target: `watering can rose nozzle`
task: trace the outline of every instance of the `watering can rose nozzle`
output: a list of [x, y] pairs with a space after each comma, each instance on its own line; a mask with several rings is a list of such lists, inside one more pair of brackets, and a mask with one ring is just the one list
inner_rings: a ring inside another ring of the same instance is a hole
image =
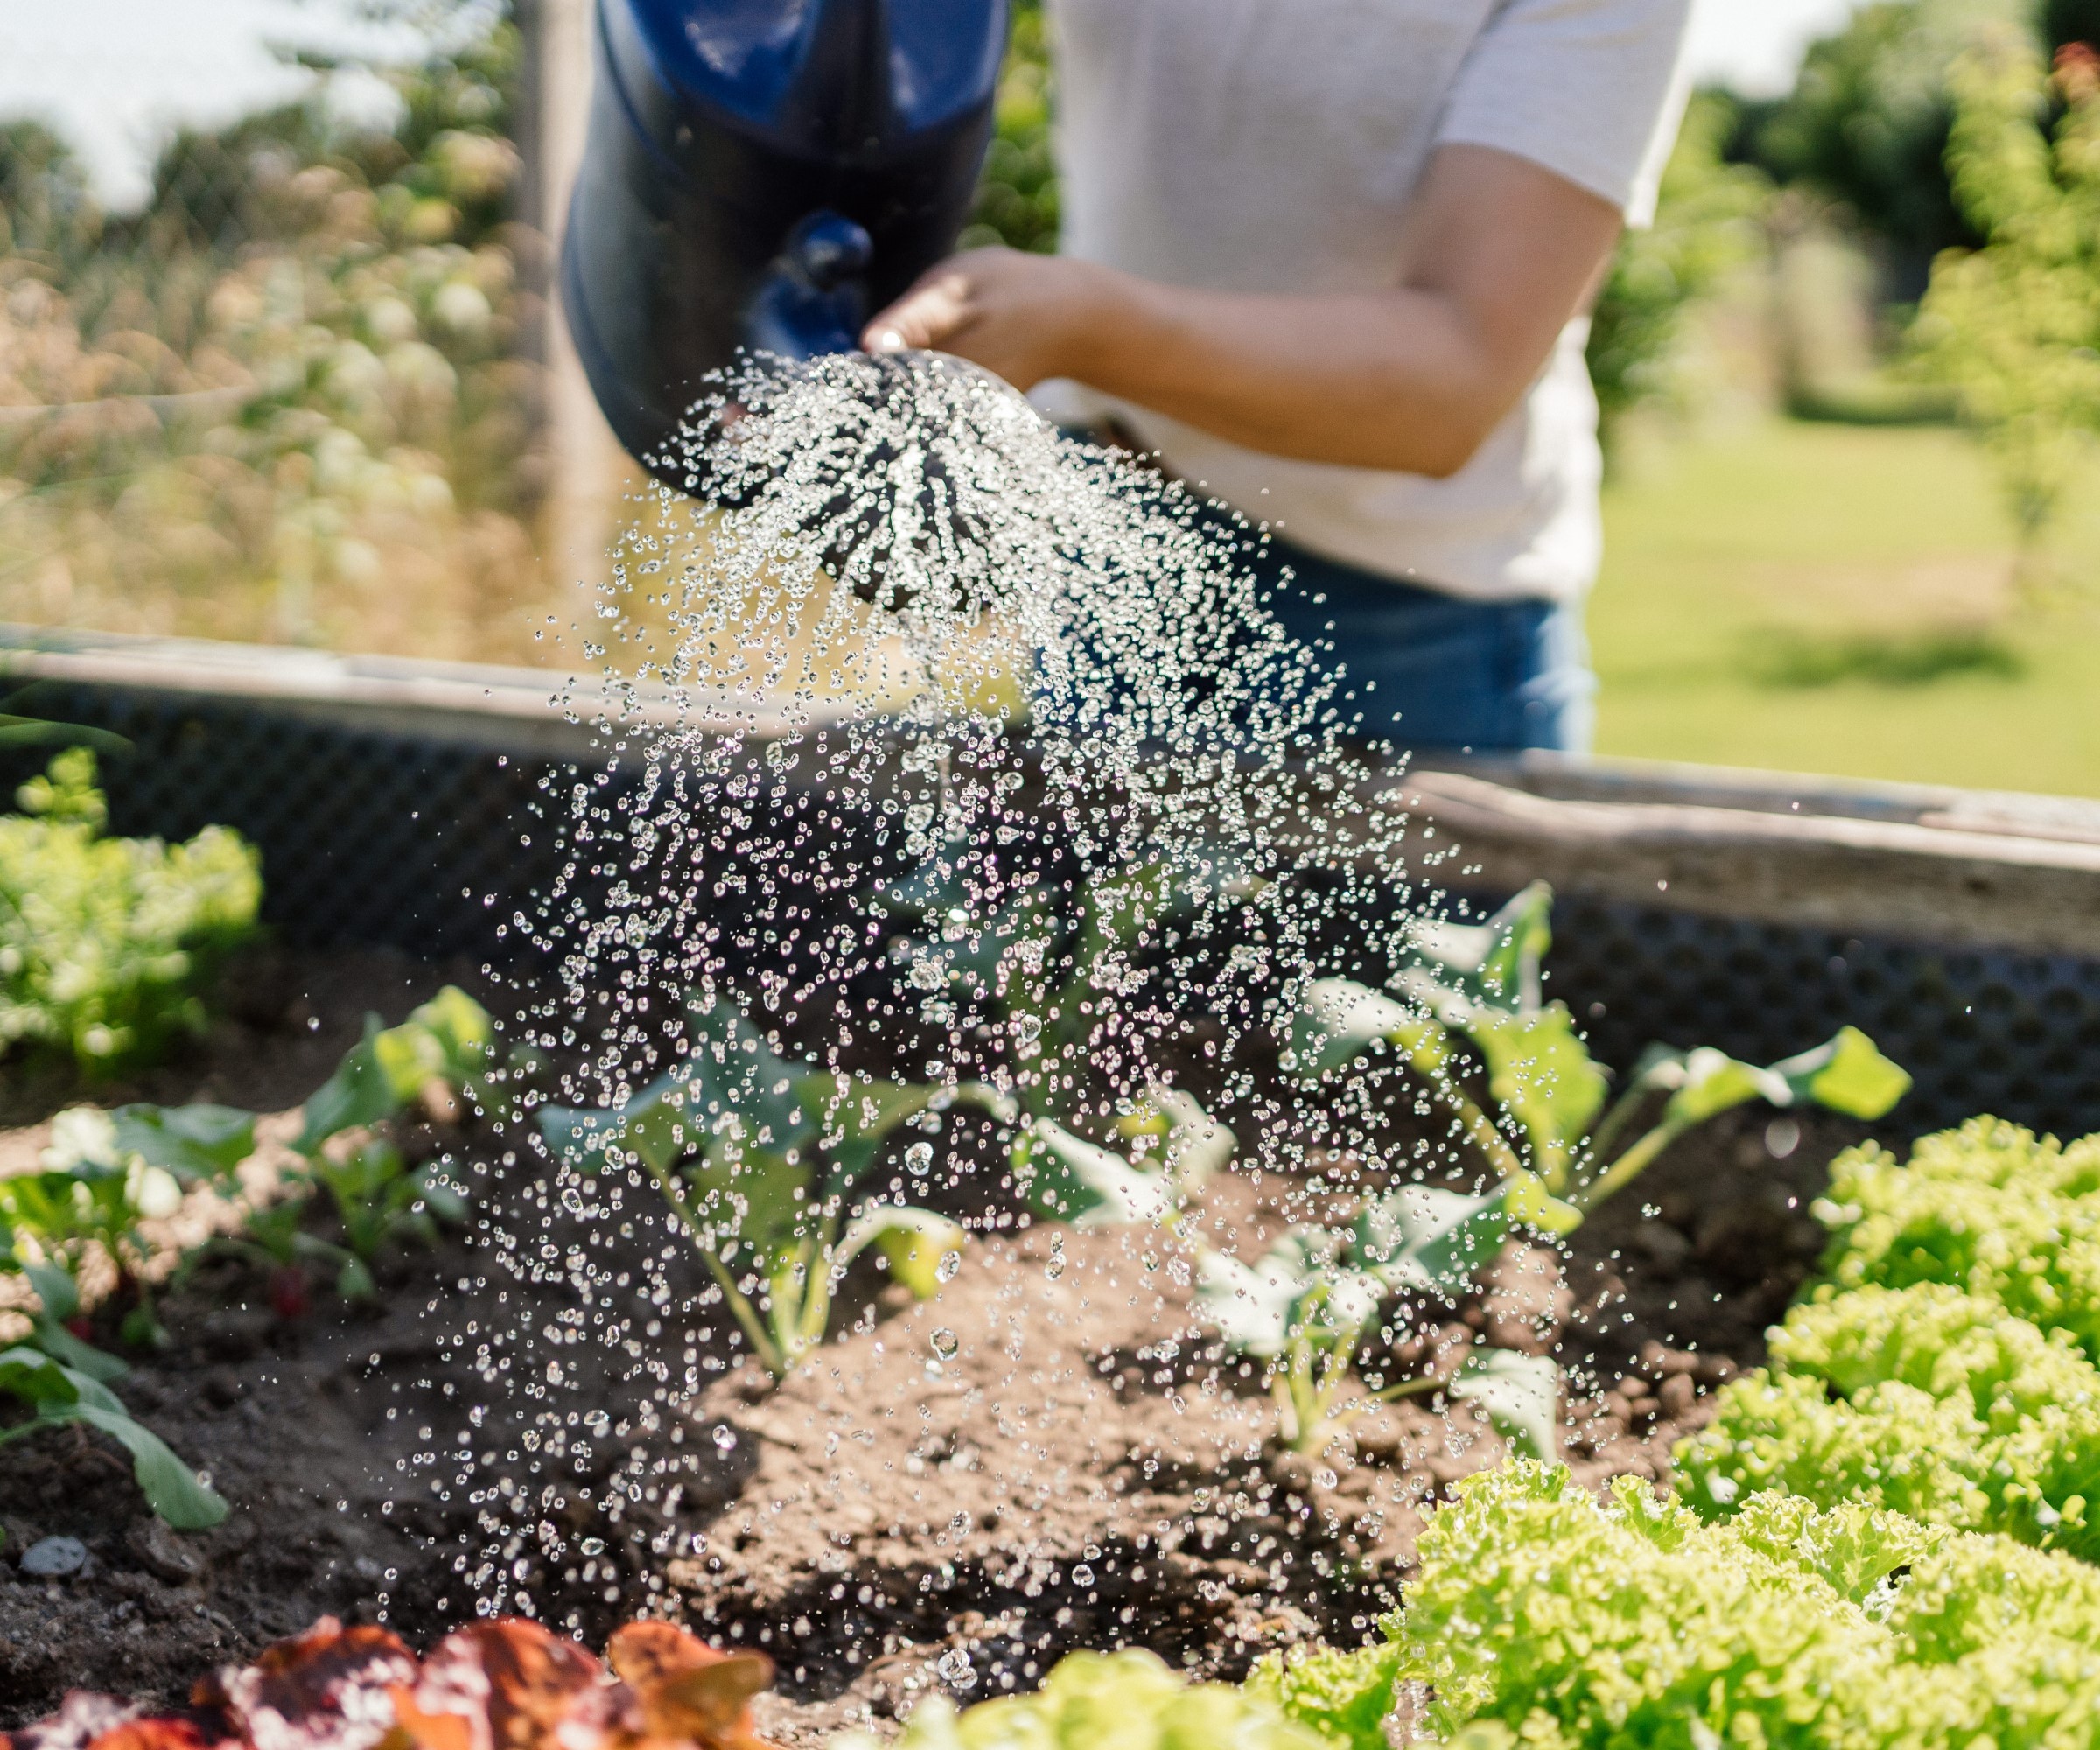
[[591, 120], [562, 244], [562, 304], [593, 392], [624, 447], [673, 489], [706, 496], [712, 488], [678, 438], [692, 410], [750, 353], [793, 362], [858, 351], [865, 323], [953, 250], [971, 212], [988, 144], [1009, 21], [1009, 0], [592, 0], [595, 72]]

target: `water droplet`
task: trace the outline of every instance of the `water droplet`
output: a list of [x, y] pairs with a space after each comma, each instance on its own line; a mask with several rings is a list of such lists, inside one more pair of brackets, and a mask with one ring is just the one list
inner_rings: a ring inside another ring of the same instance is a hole
[[934, 1331], [930, 1337], [930, 1345], [935, 1355], [943, 1361], [952, 1359], [959, 1350], [959, 1340], [952, 1330], [943, 1326]]
[[967, 1655], [960, 1649], [950, 1649], [935, 1662], [935, 1670], [942, 1680], [956, 1689], [967, 1691], [976, 1685], [978, 1678]]
[[1096, 1578], [1094, 1572], [1089, 1565], [1083, 1562], [1074, 1565], [1070, 1572], [1070, 1577], [1073, 1586], [1081, 1588], [1089, 1588], [1094, 1586]]
[[712, 1440], [718, 1452], [726, 1454], [734, 1449], [738, 1443], [737, 1434], [728, 1425], [718, 1424], [712, 1432]]
[[937, 1264], [935, 1272], [937, 1279], [942, 1283], [952, 1281], [962, 1267], [962, 1253], [958, 1250], [952, 1250], [943, 1253]]
[[905, 1152], [905, 1162], [908, 1170], [916, 1176], [923, 1176], [930, 1171], [934, 1157], [934, 1151], [931, 1143], [920, 1141], [911, 1144]]

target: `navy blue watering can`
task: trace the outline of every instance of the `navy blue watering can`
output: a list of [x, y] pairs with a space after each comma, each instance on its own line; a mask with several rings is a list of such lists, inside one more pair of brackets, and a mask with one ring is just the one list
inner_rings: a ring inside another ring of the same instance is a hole
[[595, 81], [585, 152], [566, 228], [561, 279], [569, 323], [593, 391], [624, 448], [668, 479], [654, 460], [713, 372], [746, 347], [798, 359], [855, 347], [863, 322], [950, 250], [969, 212], [992, 123], [992, 106], [1007, 28], [1007, 0], [597, 0]]

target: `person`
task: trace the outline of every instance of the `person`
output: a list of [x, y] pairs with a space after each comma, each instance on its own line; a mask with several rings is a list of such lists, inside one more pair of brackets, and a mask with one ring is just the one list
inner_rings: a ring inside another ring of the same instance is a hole
[[996, 371], [1063, 422], [1116, 420], [1167, 470], [1268, 531], [1256, 567], [1285, 630], [1319, 648], [1362, 732], [1413, 751], [1587, 747], [1595, 694], [1581, 616], [1602, 552], [1596, 400], [1586, 370], [1586, 318], [1624, 226], [1648, 223], [1685, 100], [1689, 0], [1046, 0], [1056, 60], [1063, 237], [1059, 256], [976, 248], [942, 262], [866, 326], [868, 349], [937, 348]]

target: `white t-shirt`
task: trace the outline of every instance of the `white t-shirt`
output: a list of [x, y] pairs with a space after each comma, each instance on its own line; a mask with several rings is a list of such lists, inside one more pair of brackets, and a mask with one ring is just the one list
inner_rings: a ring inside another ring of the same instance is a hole
[[[1401, 222], [1435, 146], [1450, 142], [1489, 145], [1530, 159], [1621, 207], [1632, 225], [1647, 224], [1688, 89], [1682, 54], [1691, 0], [1047, 0], [1058, 67], [1064, 252], [1176, 285], [1263, 293], [1362, 292], [1398, 284]], [[1038, 403], [1058, 417], [1116, 412], [1172, 471], [1313, 552], [1470, 598], [1571, 598], [1593, 582], [1601, 552], [1596, 402], [1585, 363], [1587, 322], [1571, 324], [1534, 388], [1463, 471], [1449, 480], [1276, 458], [1067, 384], [1047, 385]]]

